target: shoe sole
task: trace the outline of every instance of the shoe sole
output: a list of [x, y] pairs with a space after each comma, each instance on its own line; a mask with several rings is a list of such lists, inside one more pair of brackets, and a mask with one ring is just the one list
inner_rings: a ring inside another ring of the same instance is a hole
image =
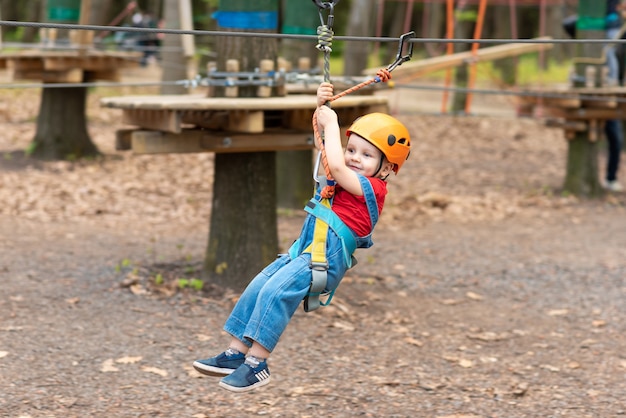
[[199, 372], [205, 375], [212, 376], [221, 377], [229, 375], [233, 373], [236, 369], [221, 368], [213, 366], [206, 365], [197, 361], [196, 360], [193, 364], [194, 369]]
[[270, 377], [267, 378], [249, 386], [241, 387], [232, 386], [227, 384], [222, 381], [219, 382], [219, 386], [227, 390], [238, 393], [247, 392], [255, 389], [261, 387], [270, 383]]

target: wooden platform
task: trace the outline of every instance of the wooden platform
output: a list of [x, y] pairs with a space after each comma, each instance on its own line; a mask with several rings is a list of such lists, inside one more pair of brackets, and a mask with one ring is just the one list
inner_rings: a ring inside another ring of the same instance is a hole
[[[213, 98], [197, 95], [155, 95], [115, 97], [101, 99], [101, 106], [123, 109], [123, 123], [137, 127], [118, 131], [116, 145], [119, 150], [131, 149], [137, 153], [206, 152], [249, 152], [308, 149], [314, 148], [312, 134], [312, 116], [316, 106], [316, 97], [312, 95], [290, 95], [283, 97], [257, 98]], [[337, 113], [341, 125], [347, 125], [363, 114], [374, 112], [387, 112], [388, 106], [386, 97], [368, 96], [344, 96], [331, 104]]]
[[8, 69], [10, 80], [37, 80], [50, 83], [77, 83], [85, 81], [105, 80], [112, 81], [119, 81], [119, 69], [138, 66], [141, 54], [134, 52], [101, 51], [90, 49], [68, 51], [56, 50], [32, 50], [13, 53], [0, 53], [0, 69]]
[[[571, 139], [575, 137], [576, 132], [588, 132], [589, 140], [596, 141], [600, 135], [598, 131], [606, 120], [616, 119], [621, 120], [626, 120], [626, 87], [618, 86], [614, 87], [583, 87], [541, 90], [536, 90], [537, 96], [520, 96], [520, 116], [539, 116], [547, 119], [547, 126], [563, 128], [567, 139]], [[533, 94], [532, 90], [524, 93], [528, 93]]]

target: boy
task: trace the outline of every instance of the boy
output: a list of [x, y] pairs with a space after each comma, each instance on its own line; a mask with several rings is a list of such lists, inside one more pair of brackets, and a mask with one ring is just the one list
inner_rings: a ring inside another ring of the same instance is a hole
[[[310, 245], [313, 239], [315, 216], [310, 214], [306, 219], [299, 238], [287, 254], [281, 256], [267, 267], [249, 283], [224, 325], [224, 330], [232, 336], [229, 348], [217, 356], [193, 362], [194, 368], [204, 374], [222, 376], [219, 386], [235, 392], [245, 392], [267, 384], [271, 380], [267, 360], [299, 304], [308, 295], [312, 277]], [[333, 215], [350, 229], [348, 240], [352, 239], [357, 247], [366, 248], [372, 245], [370, 236], [377, 218], [382, 209], [387, 191], [385, 179], [393, 170], [396, 174], [410, 153], [410, 137], [407, 129], [393, 117], [380, 113], [368, 114], [356, 120], [348, 130], [348, 144], [343, 152], [337, 115], [330, 107], [324, 105], [333, 97], [333, 86], [325, 81], [317, 90], [317, 121], [320, 132], [324, 132], [326, 156], [330, 172], [337, 185], [334, 194], [332, 206]], [[326, 290], [332, 291], [337, 287], [351, 263], [351, 253], [347, 254], [344, 237], [339, 235], [331, 228], [327, 232], [326, 249], [326, 259], [328, 264]]]

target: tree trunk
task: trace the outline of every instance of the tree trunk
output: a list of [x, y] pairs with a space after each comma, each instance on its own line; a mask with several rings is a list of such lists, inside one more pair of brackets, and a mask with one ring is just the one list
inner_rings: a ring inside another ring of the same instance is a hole
[[[598, 142], [589, 140], [589, 132], [577, 132], [573, 140], [568, 141], [567, 172], [564, 187], [564, 191], [580, 196], [595, 197], [604, 194], [599, 182], [598, 173]], [[606, 12], [606, 3], [595, 0], [579, 0], [579, 19], [590, 19], [603, 20]], [[579, 56], [598, 58], [601, 54], [603, 44], [581, 44], [579, 48]], [[589, 27], [577, 30], [577, 39], [601, 39], [605, 38], [604, 30]], [[589, 129], [597, 129], [599, 128], [590, 126]]]
[[[346, 34], [349, 36], [366, 36], [371, 34], [373, 18], [374, 0], [353, 0], [350, 9]], [[350, 76], [358, 76], [367, 67], [369, 55], [369, 44], [366, 42], [349, 41], [345, 43], [344, 58], [344, 74]]]
[[225, 153], [216, 155], [215, 168], [214, 194], [211, 215], [210, 234], [204, 264], [204, 270], [214, 283], [241, 290], [262, 268], [276, 257], [278, 246], [276, 214], [275, 152], [257, 153]]
[[[166, 34], [163, 43], [163, 49], [161, 53], [163, 64], [162, 81], [182, 80], [187, 78], [187, 67], [182, 45], [182, 36], [174, 34]], [[176, 29], [180, 28], [180, 12], [178, 0], [165, 0], [165, 23], [167, 29]], [[161, 94], [184, 94], [189, 92], [183, 85], [175, 85], [167, 84], [161, 86]]]
[[87, 88], [83, 87], [65, 87], [63, 88], [44, 88], [37, 121], [37, 130], [36, 135], [31, 145], [32, 157], [44, 160], [70, 160], [98, 155], [98, 150], [89, 137], [86, 126], [85, 108], [86, 104]]
[[[512, 24], [510, 16], [510, 6], [497, 5], [493, 6], [495, 14], [495, 38], [504, 39], [513, 37], [511, 31]], [[518, 57], [510, 57], [494, 61], [494, 67], [499, 69], [502, 80], [506, 85], [512, 86], [516, 85], [517, 73], [517, 69]]]
[[[242, 290], [254, 275], [275, 258], [278, 251], [278, 239], [276, 221], [276, 152], [271, 152], [258, 153], [218, 153], [215, 157], [215, 183], [208, 244], [204, 263], [203, 276], [218, 284], [238, 290]], [[250, 38], [228, 37], [217, 42], [217, 69], [225, 72], [227, 59], [239, 59], [241, 72], [254, 71], [262, 59], [276, 60], [278, 47], [277, 40], [254, 37]], [[278, 11], [278, 0], [245, 0], [234, 1], [220, 0], [220, 10], [235, 11]], [[240, 97], [255, 97], [257, 90], [257, 86], [243, 86], [238, 89]], [[224, 88], [215, 88], [215, 93], [224, 97]], [[277, 28], [264, 30], [268, 32], [275, 32]], [[219, 30], [232, 29], [221, 27]]]
[[[461, 16], [465, 16], [465, 18], [460, 18], [457, 22], [457, 28], [455, 38], [464, 39], [472, 39], [475, 25], [475, 15], [477, 12], [477, 8], [469, 8], [461, 11], [461, 13], [456, 12]], [[456, 68], [454, 86], [461, 88], [467, 88], [468, 84], [468, 65], [461, 65]], [[465, 106], [467, 99], [467, 93], [463, 92], [455, 92], [451, 109], [452, 113], [461, 113], [465, 111]], [[471, 49], [471, 44], [465, 43], [460, 43], [455, 45], [455, 53], [467, 51]]]

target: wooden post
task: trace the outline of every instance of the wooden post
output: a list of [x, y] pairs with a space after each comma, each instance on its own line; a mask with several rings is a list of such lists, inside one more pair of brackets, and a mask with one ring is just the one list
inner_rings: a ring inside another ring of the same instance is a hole
[[[91, 22], [91, 0], [81, 0], [80, 16], [79, 21], [79, 25], [89, 25]], [[83, 48], [87, 48], [93, 44], [93, 40], [94, 32], [92, 31], [81, 30], [76, 33], [76, 43]]]
[[[163, 49], [161, 52], [161, 58], [164, 63], [182, 63], [187, 61], [182, 49], [182, 39], [181, 35], [171, 34], [166, 34], [163, 41]], [[164, 0], [164, 7], [165, 25], [167, 29], [179, 29], [181, 20], [180, 13], [180, 5], [178, 0]], [[168, 81], [186, 79], [188, 75], [187, 65], [164, 65], [162, 73], [162, 81]], [[161, 94], [183, 94], [188, 93], [188, 89], [181, 85], [164, 84], [161, 88]]]
[[[598, 175], [598, 160], [599, 146], [598, 141], [591, 140], [595, 133], [590, 123], [589, 132], [576, 132], [573, 139], [568, 142], [567, 165], [566, 176], [563, 188], [566, 192], [581, 196], [594, 197], [603, 195], [603, 190], [600, 185]], [[605, 38], [604, 20], [606, 12], [606, 1], [590, 0], [579, 0], [579, 18], [576, 31], [578, 39], [601, 39]], [[599, 44], [580, 44], [578, 52], [579, 57], [601, 58], [603, 45]], [[592, 74], [587, 74], [590, 78]]]
[[[186, 60], [187, 68], [187, 74], [190, 79], [196, 76], [195, 65], [195, 44], [193, 35], [180, 35], [183, 49], [183, 54]], [[181, 0], [179, 3], [180, 27], [183, 30], [193, 30], [193, 18], [191, 0]]]
[[[276, 152], [254, 152], [250, 153], [218, 153], [215, 157], [215, 178], [209, 237], [203, 268], [203, 276], [215, 283], [239, 290], [243, 289], [248, 283], [265, 265], [274, 260], [278, 251], [278, 241], [276, 211]], [[219, 30], [276, 33], [278, 24], [278, 0], [220, 0], [216, 16]], [[242, 72], [253, 71], [262, 59], [277, 60], [278, 43], [275, 39], [228, 37], [217, 42], [217, 71], [224, 71], [228, 59], [239, 60]], [[240, 97], [256, 97], [258, 86], [240, 86], [238, 92]], [[225, 89], [216, 87], [214, 92], [223, 98]]]

